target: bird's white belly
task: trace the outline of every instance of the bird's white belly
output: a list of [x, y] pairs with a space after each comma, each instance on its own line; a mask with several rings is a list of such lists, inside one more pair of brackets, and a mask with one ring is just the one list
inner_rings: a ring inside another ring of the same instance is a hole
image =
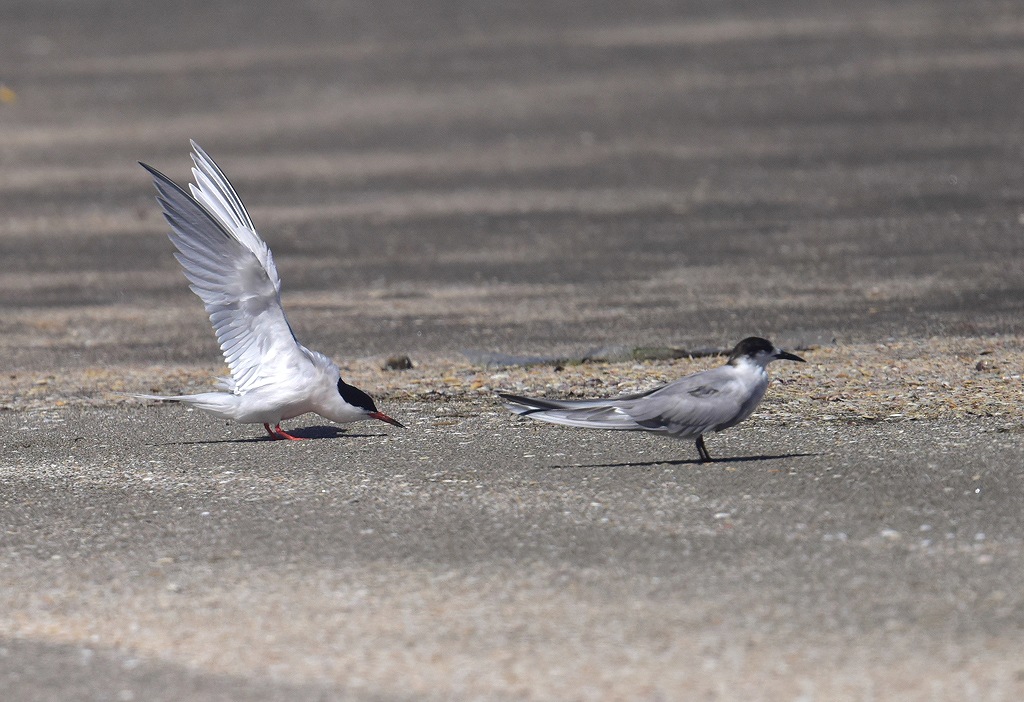
[[295, 393], [284, 393], [273, 388], [253, 390], [242, 396], [236, 421], [243, 423], [266, 423], [275, 425], [282, 421], [317, 410], [308, 395], [302, 396]]

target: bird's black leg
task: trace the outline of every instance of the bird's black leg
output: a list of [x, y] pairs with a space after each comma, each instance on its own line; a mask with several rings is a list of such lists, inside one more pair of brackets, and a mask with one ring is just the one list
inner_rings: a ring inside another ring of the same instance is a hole
[[700, 458], [701, 462], [712, 462], [713, 460], [705, 446], [703, 436], [699, 435], [696, 441], [696, 445]]

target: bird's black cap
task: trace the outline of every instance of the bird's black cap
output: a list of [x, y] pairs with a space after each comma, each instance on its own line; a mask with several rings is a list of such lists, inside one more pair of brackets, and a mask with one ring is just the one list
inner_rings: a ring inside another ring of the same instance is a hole
[[766, 339], [758, 337], [748, 337], [739, 342], [732, 351], [728, 359], [728, 364], [733, 364], [741, 358], [746, 357], [753, 358], [759, 353], [774, 354], [774, 359], [798, 361], [804, 362], [804, 359], [791, 353], [779, 350], [771, 342]]
[[349, 385], [339, 378], [338, 384], [337, 388], [344, 401], [351, 405], [365, 410], [369, 417], [380, 420], [398, 427], [405, 427], [400, 422], [379, 411], [371, 397], [363, 391], [353, 386]]
[[730, 363], [742, 357], [752, 357], [760, 353], [772, 353], [775, 348], [773, 344], [766, 339], [758, 337], [748, 337], [739, 342], [732, 351], [728, 359]]
[[339, 379], [337, 387], [340, 394], [345, 402], [356, 407], [358, 407], [372, 413], [378, 411], [374, 402], [368, 394], [361, 390], [344, 382], [344, 380]]

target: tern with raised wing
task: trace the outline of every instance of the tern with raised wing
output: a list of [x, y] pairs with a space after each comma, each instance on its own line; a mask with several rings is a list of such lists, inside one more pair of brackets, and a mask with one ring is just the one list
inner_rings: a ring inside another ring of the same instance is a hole
[[712, 460], [704, 442], [704, 434], [721, 431], [736, 425], [751, 415], [763, 398], [769, 383], [766, 367], [774, 360], [805, 361], [800, 357], [777, 348], [767, 339], [750, 337], [738, 342], [724, 366], [692, 374], [673, 382], [642, 393], [607, 399], [583, 400], [538, 399], [501, 393], [509, 409], [516, 414], [549, 423], [586, 428], [643, 431], [662, 433], [679, 439], [694, 439], [701, 462]]
[[194, 182], [187, 192], [153, 167], [140, 163], [152, 176], [164, 216], [170, 226], [169, 238], [177, 249], [176, 257], [196, 294], [203, 300], [231, 375], [218, 382], [223, 391], [174, 396], [136, 395], [141, 398], [185, 403], [218, 417], [242, 423], [262, 423], [272, 439], [299, 439], [280, 428], [281, 421], [312, 412], [339, 424], [374, 418], [401, 427], [399, 422], [378, 410], [370, 395], [342, 380], [339, 367], [326, 356], [299, 344], [288, 322], [281, 304], [281, 282], [270, 249], [257, 232], [240, 198], [218, 165], [193, 140], [192, 153]]

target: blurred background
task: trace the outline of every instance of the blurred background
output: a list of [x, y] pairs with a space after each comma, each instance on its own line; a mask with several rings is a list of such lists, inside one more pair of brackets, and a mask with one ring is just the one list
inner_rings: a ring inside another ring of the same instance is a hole
[[28, 369], [154, 362], [217, 364], [216, 343], [175, 262], [142, 160], [182, 182], [190, 178], [189, 138], [201, 144], [230, 176], [279, 262], [289, 316], [302, 340], [335, 356], [452, 355], [467, 349], [512, 353], [575, 353], [605, 344], [727, 346], [754, 332], [792, 344], [875, 340], [899, 336], [1020, 334], [1024, 288], [1024, 168], [1021, 164], [1024, 105], [1024, 12], [1016, 2], [749, 2], [346, 2], [138, 4], [84, 0], [3, 2], [0, 41], [0, 333], [7, 363]]

